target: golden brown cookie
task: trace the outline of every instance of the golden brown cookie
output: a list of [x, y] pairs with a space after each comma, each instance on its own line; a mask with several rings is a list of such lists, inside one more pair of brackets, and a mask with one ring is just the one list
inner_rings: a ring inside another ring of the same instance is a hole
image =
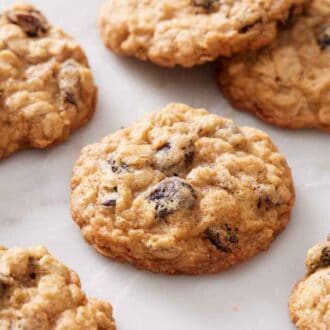
[[202, 109], [195, 109], [182, 104], [170, 104], [164, 109], [151, 115], [127, 128], [108, 135], [99, 143], [87, 146], [83, 149], [75, 166], [72, 181], [71, 205], [73, 218], [80, 228], [85, 239], [99, 252], [111, 258], [131, 263], [138, 267], [156, 272], [196, 274], [218, 272], [251, 257], [260, 251], [267, 249], [272, 241], [286, 227], [294, 200], [294, 190], [290, 170], [285, 160], [265, 133], [253, 128], [236, 126], [232, 121], [207, 112]]
[[32, 330], [111, 330], [115, 330], [115, 325], [112, 316], [112, 308], [109, 303], [87, 298], [81, 288], [79, 278], [77, 274], [58, 261], [43, 247], [31, 248], [18, 248], [8, 249], [1, 247], [0, 252], [0, 330], [7, 330], [13, 329]]
[[89, 121], [95, 109], [96, 97], [96, 88], [85, 55], [79, 45], [69, 36], [60, 29], [51, 26], [43, 14], [30, 5], [23, 4], [14, 6], [1, 14], [0, 19], [0, 159], [5, 157], [20, 149], [29, 148], [44, 148], [50, 145], [66, 140], [72, 131], [85, 124]]
[[278, 25], [286, 21], [305, 0], [232, 0], [228, 1], [208, 0], [106, 0], [101, 12], [99, 21], [101, 36], [106, 46], [121, 55], [134, 56], [143, 61], [150, 61], [162, 66], [171, 67], [178, 65], [189, 67], [216, 59], [219, 56], [230, 56], [236, 53], [259, 48], [268, 44], [275, 38]]
[[291, 294], [289, 302], [289, 308], [291, 319], [298, 329], [303, 330], [330, 330], [330, 239], [327, 242], [319, 243], [308, 251], [306, 262], [307, 273], [305, 278], [296, 284]]
[[320, 128], [330, 131], [330, 0], [314, 0], [309, 3], [305, 13], [280, 33], [276, 41], [270, 46], [260, 51], [242, 55], [226, 60], [220, 60], [219, 77], [219, 82], [222, 90], [235, 107], [252, 113], [271, 124], [292, 128]]

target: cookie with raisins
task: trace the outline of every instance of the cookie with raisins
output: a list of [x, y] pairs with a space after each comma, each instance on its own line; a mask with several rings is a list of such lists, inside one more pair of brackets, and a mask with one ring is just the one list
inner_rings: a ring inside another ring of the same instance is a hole
[[43, 14], [32, 6], [27, 4], [18, 4], [1, 13], [0, 18], [0, 160], [21, 149], [32, 148], [42, 148], [65, 141], [73, 131], [87, 123], [93, 115], [96, 102], [96, 90], [86, 57], [82, 49], [73, 39], [60, 29], [52, 26]]
[[311, 0], [302, 16], [297, 18], [280, 32], [275, 42], [270, 46], [259, 51], [237, 56], [232, 59], [220, 60], [218, 78], [222, 91], [236, 108], [250, 112], [265, 121], [275, 125], [294, 129], [303, 128], [315, 128], [330, 131], [330, 95], [329, 91], [330, 81], [330, 0]]
[[110, 258], [128, 262], [138, 267], [157, 272], [195, 274], [219, 272], [251, 257], [261, 251], [267, 249], [272, 241], [285, 227], [289, 219], [295, 196], [290, 170], [284, 158], [278, 151], [266, 134], [256, 129], [236, 126], [232, 121], [200, 109], [195, 109], [182, 104], [170, 104], [165, 108], [126, 128], [109, 135], [100, 142], [83, 148], [75, 166], [71, 186], [71, 204], [73, 219], [79, 225], [83, 236], [96, 250]]
[[249, 50], [254, 50], [269, 44], [276, 36], [279, 25], [284, 24], [297, 12], [305, 0], [266, 0], [262, 1], [248, 0], [223, 1], [217, 0], [113, 0], [106, 0], [101, 10], [99, 22], [100, 33], [105, 45], [119, 55], [133, 56], [144, 61], [149, 61], [165, 67], [172, 67], [178, 65], [185, 67], [189, 67], [211, 61], [220, 56], [228, 56]]
[[15, 248], [7, 249], [0, 246], [0, 328], [4, 330], [10, 329], [43, 330], [59, 330], [68, 329], [83, 330], [87, 329], [94, 330], [115, 330], [115, 324], [112, 315], [112, 307], [109, 303], [92, 298], [88, 298], [82, 290], [79, 277], [76, 273], [54, 258], [44, 247], [28, 248]]
[[296, 325], [298, 329], [304, 330], [329, 329], [330, 325], [330, 238], [328, 241], [317, 244], [308, 251], [306, 261], [306, 277], [295, 285], [289, 300], [289, 310], [292, 321]]

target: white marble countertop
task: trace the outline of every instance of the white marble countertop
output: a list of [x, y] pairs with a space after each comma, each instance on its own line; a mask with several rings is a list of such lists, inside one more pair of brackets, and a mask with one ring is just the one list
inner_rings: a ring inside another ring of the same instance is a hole
[[[99, 101], [95, 117], [90, 124], [73, 135], [67, 143], [44, 151], [26, 151], [15, 154], [8, 159], [0, 162], [0, 244], [10, 247], [44, 245], [59, 259], [71, 267], [80, 275], [83, 287], [89, 295], [108, 300], [112, 303], [119, 330], [186, 330], [215, 329], [273, 330], [293, 329], [287, 314], [287, 299], [293, 285], [304, 273], [304, 261], [306, 250], [316, 242], [325, 238], [330, 229], [330, 135], [315, 131], [289, 131], [274, 128], [264, 124], [250, 115], [233, 110], [223, 99], [216, 86], [214, 68], [210, 65], [188, 70], [180, 69], [170, 70], [139, 62], [135, 60], [118, 58], [103, 47], [97, 31], [97, 16], [102, 0], [89, 0], [71, 1], [30, 0], [47, 15], [52, 23], [60, 26], [76, 38], [87, 52], [99, 90]], [[81, 148], [85, 145], [99, 140], [105, 135], [151, 111], [156, 110], [173, 101], [186, 103], [193, 106], [206, 108], [215, 113], [233, 118], [239, 125], [253, 125], [268, 132], [282, 152], [286, 155], [293, 172], [297, 193], [297, 200], [291, 222], [285, 232], [279, 236], [268, 251], [226, 272], [211, 276], [189, 277], [185, 276], [171, 277], [137, 270], [128, 265], [117, 263], [102, 257], [84, 242], [78, 229], [71, 219], [69, 207], [69, 183], [73, 165]], [[0, 0], [1, 9], [14, 1]]]

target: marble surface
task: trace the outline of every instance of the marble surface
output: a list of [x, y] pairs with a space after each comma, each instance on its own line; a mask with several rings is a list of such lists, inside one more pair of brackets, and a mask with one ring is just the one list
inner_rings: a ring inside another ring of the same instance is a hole
[[[42, 9], [54, 24], [61, 26], [79, 40], [88, 54], [99, 90], [99, 101], [96, 114], [91, 123], [72, 136], [67, 143], [44, 151], [26, 151], [18, 153], [0, 163], [0, 244], [12, 247], [44, 244], [56, 256], [79, 273], [84, 288], [89, 295], [112, 301], [119, 330], [175, 330], [226, 329], [263, 330], [293, 329], [287, 314], [287, 299], [294, 282], [303, 276], [305, 251], [316, 242], [323, 239], [330, 230], [329, 222], [330, 172], [330, 135], [315, 131], [290, 131], [278, 129], [266, 125], [249, 115], [235, 111], [224, 101], [217, 88], [215, 81], [214, 66], [208, 65], [190, 70], [178, 69], [170, 70], [139, 62], [135, 60], [118, 58], [103, 47], [97, 31], [97, 16], [102, 0], [67, 1], [31, 0], [33, 4]], [[260, 254], [252, 260], [223, 273], [210, 276], [190, 277], [186, 276], [172, 277], [137, 270], [128, 265], [113, 262], [99, 255], [83, 241], [78, 229], [71, 219], [69, 207], [69, 184], [72, 168], [80, 149], [85, 145], [99, 140], [105, 135], [151, 111], [162, 108], [166, 104], [173, 101], [182, 102], [198, 107], [202, 106], [217, 114], [232, 117], [239, 125], [252, 125], [267, 131], [287, 158], [293, 172], [297, 193], [297, 200], [291, 222], [286, 231], [278, 237], [268, 252]], [[1, 9], [14, 1], [0, 0]]]

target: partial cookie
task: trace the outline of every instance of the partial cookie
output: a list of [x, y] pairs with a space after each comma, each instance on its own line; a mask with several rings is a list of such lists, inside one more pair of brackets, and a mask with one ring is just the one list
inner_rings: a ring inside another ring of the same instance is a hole
[[330, 131], [330, 0], [315, 0], [310, 2], [303, 16], [299, 18], [289, 27], [281, 32], [276, 40], [271, 46], [260, 51], [239, 56], [232, 59], [220, 61], [219, 82], [223, 91], [235, 107], [252, 113], [271, 124], [292, 128], [320, 128]]
[[271, 242], [284, 228], [288, 221], [294, 200], [294, 190], [290, 170], [285, 160], [265, 133], [255, 129], [246, 127], [239, 128], [230, 119], [225, 119], [201, 109], [194, 109], [182, 104], [171, 104], [161, 111], [153, 114], [127, 128], [105, 137], [101, 142], [84, 148], [75, 166], [72, 181], [71, 205], [73, 218], [80, 227], [84, 237], [95, 249], [108, 257], [131, 263], [138, 267], [157, 272], [196, 274], [219, 272], [268, 248]]
[[95, 109], [96, 97], [96, 88], [84, 53], [78, 44], [69, 36], [60, 29], [52, 27], [43, 14], [31, 6], [26, 4], [14, 6], [0, 15], [0, 159], [5, 157], [20, 149], [29, 148], [44, 148], [50, 145], [66, 140], [72, 131], [85, 124], [89, 121]]
[[330, 239], [327, 242], [318, 244], [308, 251], [306, 262], [307, 273], [305, 278], [295, 286], [291, 294], [289, 302], [289, 308], [291, 319], [298, 329], [303, 330], [326, 330], [330, 329]]
[[134, 56], [144, 61], [150, 61], [162, 66], [171, 67], [178, 65], [189, 67], [213, 60], [220, 56], [230, 56], [239, 52], [257, 49], [270, 43], [276, 37], [278, 25], [286, 22], [305, 0], [239, 0], [231, 1], [209, 0], [106, 0], [100, 15], [99, 25], [102, 38], [106, 46], [121, 55]]
[[5, 330], [15, 329], [30, 330], [62, 330], [66, 329], [85, 330], [115, 330], [115, 325], [112, 315], [112, 308], [109, 303], [93, 299], [88, 299], [81, 289], [79, 278], [77, 274], [58, 261], [43, 247], [35, 248], [16, 248], [10, 249], [0, 248], [0, 329]]

